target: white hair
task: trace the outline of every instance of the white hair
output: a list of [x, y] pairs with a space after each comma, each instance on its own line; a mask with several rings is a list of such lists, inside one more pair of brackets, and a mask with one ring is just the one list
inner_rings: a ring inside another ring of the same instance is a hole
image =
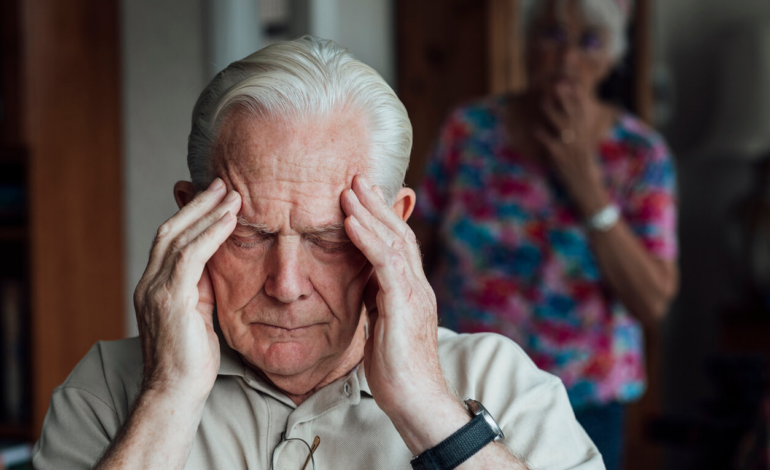
[[298, 39], [276, 43], [260, 50], [222, 70], [201, 93], [193, 110], [191, 131], [188, 142], [188, 166], [195, 188], [206, 188], [214, 178], [214, 149], [221, 124], [230, 110], [238, 109], [254, 119], [283, 119], [290, 120], [323, 119], [337, 112], [349, 112], [361, 117], [366, 125], [369, 141], [369, 151], [365, 165], [366, 176], [382, 189], [388, 202], [392, 203], [403, 184], [412, 146], [412, 129], [406, 109], [390, 87], [376, 71], [358, 60], [346, 49], [332, 41], [306, 36]]
[[[633, 0], [578, 0], [581, 11], [586, 21], [593, 26], [604, 29], [609, 33], [609, 53], [613, 60], [618, 60], [624, 55], [628, 47], [626, 33], [626, 28], [630, 17], [633, 4]], [[557, 15], [564, 14], [568, 0], [528, 0], [523, 1], [525, 33], [529, 39], [533, 25], [548, 12], [547, 8], [551, 3], [556, 10]]]

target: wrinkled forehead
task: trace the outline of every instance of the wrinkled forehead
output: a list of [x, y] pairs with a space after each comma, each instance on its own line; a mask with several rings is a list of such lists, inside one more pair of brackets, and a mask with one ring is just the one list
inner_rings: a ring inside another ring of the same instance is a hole
[[249, 218], [269, 215], [275, 211], [284, 211], [288, 208], [298, 213], [313, 215], [315, 219], [341, 216], [339, 198], [342, 191], [349, 187], [355, 174], [365, 173], [369, 147], [366, 127], [357, 116], [337, 113], [326, 118], [298, 120], [276, 119], [255, 119], [247, 115], [236, 115], [223, 124], [215, 151], [216, 171], [231, 187], [241, 193], [244, 202], [241, 214]]

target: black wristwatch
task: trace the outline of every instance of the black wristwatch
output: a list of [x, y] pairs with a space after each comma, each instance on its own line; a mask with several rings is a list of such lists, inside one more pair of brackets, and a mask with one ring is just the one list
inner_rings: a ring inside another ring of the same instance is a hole
[[467, 397], [464, 402], [472, 417], [471, 421], [449, 437], [434, 447], [413, 458], [411, 462], [412, 468], [416, 470], [452, 470], [467, 460], [491, 442], [504, 439], [504, 435], [498, 424], [480, 402]]

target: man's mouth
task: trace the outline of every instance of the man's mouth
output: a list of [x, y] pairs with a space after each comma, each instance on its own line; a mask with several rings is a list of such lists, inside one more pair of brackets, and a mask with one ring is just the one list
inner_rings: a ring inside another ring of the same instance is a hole
[[301, 332], [306, 330], [317, 325], [313, 324], [293, 327], [285, 326], [274, 325], [263, 323], [258, 322], [254, 324], [264, 329], [275, 332]]

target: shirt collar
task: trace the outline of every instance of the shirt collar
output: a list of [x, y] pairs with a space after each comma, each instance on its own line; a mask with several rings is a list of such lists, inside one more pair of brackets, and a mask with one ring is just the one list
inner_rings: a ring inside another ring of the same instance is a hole
[[357, 378], [359, 383], [360, 391], [367, 394], [371, 397], [373, 397], [368, 384], [365, 373], [363, 360], [357, 368], [356, 373]]

